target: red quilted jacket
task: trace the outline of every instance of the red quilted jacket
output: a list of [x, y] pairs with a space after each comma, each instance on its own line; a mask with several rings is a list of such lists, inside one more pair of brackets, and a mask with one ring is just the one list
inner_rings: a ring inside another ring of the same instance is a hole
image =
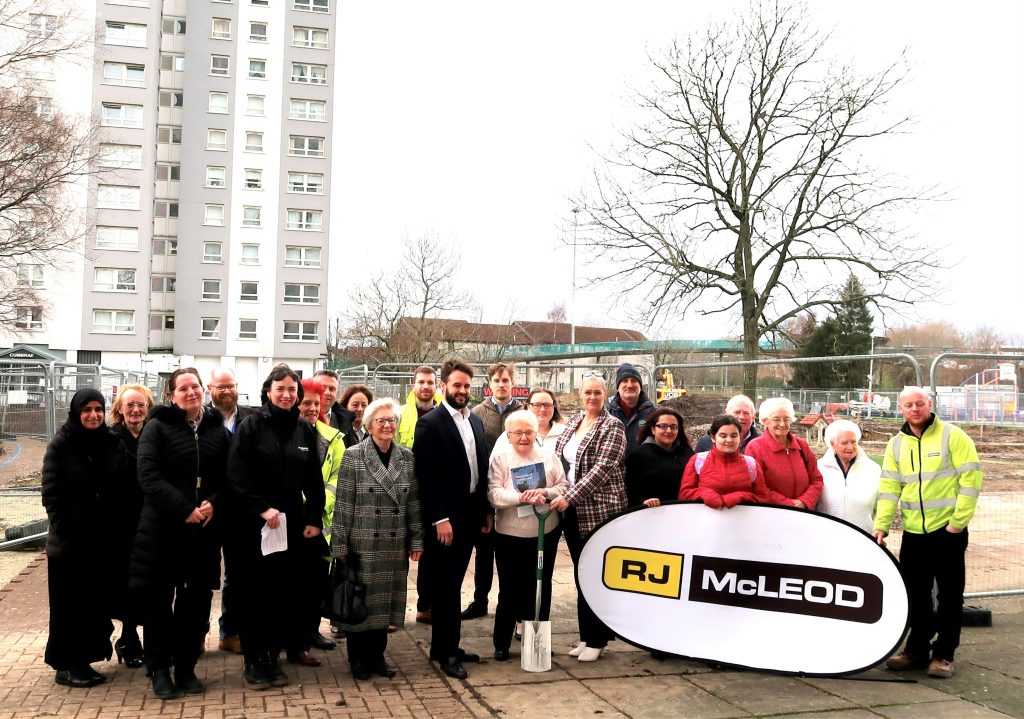
[[685, 468], [678, 496], [680, 500], [702, 500], [707, 506], [717, 509], [723, 507], [731, 508], [742, 502], [751, 503], [762, 503], [768, 501], [768, 492], [760, 468], [755, 464], [755, 477], [752, 481], [746, 458], [741, 453], [725, 454], [713, 447], [707, 454], [698, 476], [696, 468], [698, 454], [691, 458]]

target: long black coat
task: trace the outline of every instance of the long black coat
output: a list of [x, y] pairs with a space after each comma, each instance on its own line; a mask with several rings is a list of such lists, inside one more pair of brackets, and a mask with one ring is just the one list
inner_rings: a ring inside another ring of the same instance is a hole
[[[220, 556], [217, 526], [222, 520], [226, 467], [230, 439], [219, 414], [205, 411], [195, 434], [189, 424], [184, 411], [175, 406], [159, 406], [152, 411], [140, 437], [138, 455], [138, 479], [145, 497], [132, 555], [131, 586], [133, 591], [197, 581], [208, 589], [220, 588]], [[201, 524], [186, 524], [186, 518], [206, 499], [214, 506], [214, 519], [205, 527]]]
[[139, 618], [131, 612], [132, 605], [129, 596], [129, 582], [132, 552], [143, 503], [143, 494], [138, 481], [137, 461], [139, 438], [132, 435], [123, 422], [112, 427], [112, 433], [120, 439], [124, 455], [122, 470], [114, 481], [110, 482], [103, 494], [102, 501], [109, 515], [110, 542], [108, 559], [110, 578], [111, 616], [133, 623], [140, 623]]
[[684, 470], [689, 459], [694, 453], [693, 449], [678, 441], [672, 451], [665, 450], [650, 438], [625, 459], [625, 483], [628, 506], [638, 506], [648, 499], [656, 498], [663, 501], [677, 501]]
[[[111, 632], [108, 571], [109, 509], [103, 505], [102, 497], [120, 474], [123, 452], [119, 441], [105, 426], [97, 430], [85, 431], [75, 417], [56, 432], [43, 457], [42, 478], [42, 500], [49, 519], [47, 546], [50, 623], [44, 661], [56, 670], [75, 668], [111, 657], [110, 636]], [[85, 401], [73, 402], [71, 414], [75, 416]], [[86, 394], [85, 400], [103, 399]]]
[[[228, 473], [232, 495], [232, 542], [241, 541], [244, 555], [250, 559], [259, 553], [260, 531], [265, 522], [259, 514], [272, 507], [286, 514], [289, 548], [303, 545], [302, 534], [305, 525], [322, 528], [325, 492], [318, 454], [316, 429], [308, 422], [300, 420], [296, 408], [286, 411], [266, 404], [262, 409], [250, 415], [238, 426], [231, 446]], [[321, 534], [319, 554], [326, 557], [328, 548]]]

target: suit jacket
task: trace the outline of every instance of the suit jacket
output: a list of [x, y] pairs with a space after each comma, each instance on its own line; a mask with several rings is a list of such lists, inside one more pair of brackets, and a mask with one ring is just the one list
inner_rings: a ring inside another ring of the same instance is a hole
[[422, 517], [425, 530], [429, 532], [434, 523], [446, 518], [450, 520], [456, 537], [461, 539], [460, 532], [476, 532], [483, 525], [490, 509], [486, 497], [488, 481], [488, 464], [483, 425], [480, 418], [470, 412], [469, 419], [475, 441], [478, 472], [478, 482], [474, 492], [470, 492], [471, 472], [461, 434], [446, 405], [439, 405], [419, 419], [416, 425], [413, 449], [417, 481], [419, 485]]
[[342, 406], [339, 402], [335, 402], [330, 409], [329, 421], [328, 424], [341, 432], [343, 437], [343, 442], [346, 448], [350, 447], [358, 443], [361, 439], [352, 426], [355, 417], [355, 413]]
[[[249, 406], [236, 405], [237, 413], [235, 423], [235, 430], [236, 432], [244, 419], [254, 412], [257, 408]], [[223, 413], [209, 401], [206, 406], [206, 410], [218, 414], [223, 418]]]

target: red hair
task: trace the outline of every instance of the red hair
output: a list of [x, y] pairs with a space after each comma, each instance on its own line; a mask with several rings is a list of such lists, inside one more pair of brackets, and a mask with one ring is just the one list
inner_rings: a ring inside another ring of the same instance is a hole
[[314, 379], [310, 378], [302, 379], [300, 383], [306, 395], [315, 394], [318, 396], [320, 405], [318, 420], [326, 422], [326, 416], [323, 398], [323, 385]]

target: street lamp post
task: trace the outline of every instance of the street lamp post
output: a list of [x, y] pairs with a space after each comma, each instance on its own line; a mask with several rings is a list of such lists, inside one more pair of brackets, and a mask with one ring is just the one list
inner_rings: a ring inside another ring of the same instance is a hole
[[570, 345], [571, 352], [575, 352], [576, 334], [575, 316], [576, 304], [575, 300], [576, 288], [576, 260], [578, 219], [579, 207], [572, 207], [573, 219], [572, 268], [570, 307], [570, 320], [571, 324]]

